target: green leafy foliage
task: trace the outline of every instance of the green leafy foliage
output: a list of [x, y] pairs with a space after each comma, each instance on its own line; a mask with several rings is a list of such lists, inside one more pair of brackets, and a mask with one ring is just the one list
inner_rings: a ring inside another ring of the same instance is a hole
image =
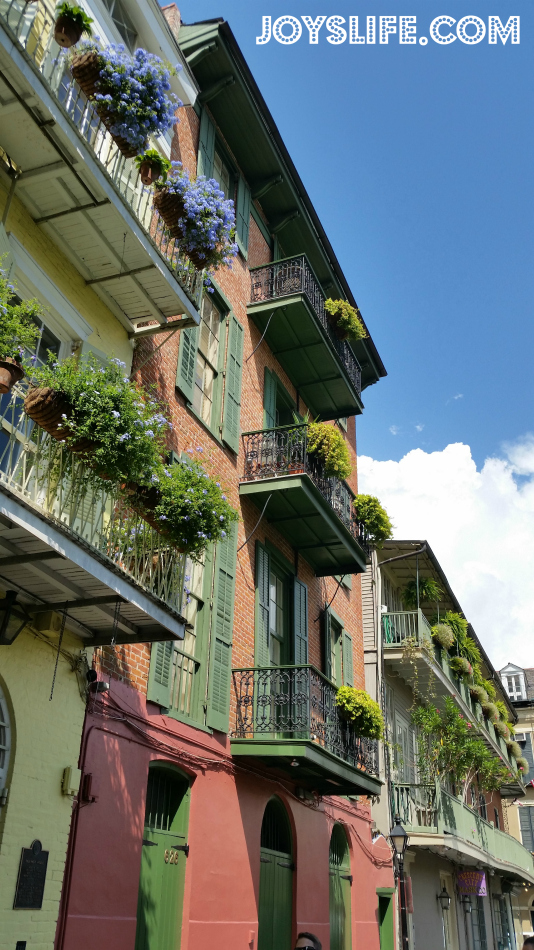
[[528, 774], [529, 770], [529, 764], [526, 758], [522, 757], [516, 758], [516, 763], [518, 770], [524, 775]]
[[492, 681], [487, 679], [483, 679], [481, 684], [487, 692], [489, 698], [492, 702], [496, 699], [497, 695], [496, 687]]
[[4, 271], [0, 268], [0, 359], [12, 359], [27, 367], [32, 363], [25, 351], [32, 351], [39, 337], [39, 330], [35, 321], [42, 316], [42, 307], [36, 299], [26, 300], [18, 304], [14, 302], [15, 288], [9, 281]]
[[324, 462], [324, 472], [327, 477], [336, 477], [342, 479], [348, 478], [352, 473], [352, 468], [347, 444], [341, 433], [337, 427], [323, 422], [309, 422], [307, 432], [307, 445], [308, 453], [314, 454]]
[[468, 635], [468, 622], [461, 614], [451, 611], [446, 611], [444, 615], [440, 617], [441, 622], [447, 624], [452, 630], [457, 644], [459, 648], [463, 645]]
[[198, 463], [188, 458], [168, 467], [161, 464], [153, 478], [154, 494], [152, 509], [159, 524], [158, 530], [179, 548], [195, 558], [201, 556], [208, 545], [224, 539], [233, 523], [238, 522], [238, 515], [228, 502], [220, 484], [212, 480]]
[[481, 704], [483, 713], [486, 718], [493, 723], [499, 721], [499, 712], [496, 706], [493, 702], [486, 702]]
[[161, 187], [167, 180], [168, 173], [171, 168], [171, 162], [155, 149], [153, 148], [145, 151], [134, 158], [134, 162], [139, 169], [144, 162], [149, 163], [156, 171], [159, 177], [159, 186]]
[[63, 17], [67, 18], [87, 36], [92, 36], [92, 29], [91, 25], [94, 21], [86, 13], [81, 7], [69, 4], [68, 2], [63, 2], [56, 7], [56, 18]]
[[510, 755], [516, 760], [522, 756], [522, 751], [521, 747], [518, 742], [514, 740], [507, 741], [507, 749]]
[[504, 739], [508, 739], [510, 734], [509, 735], [509, 730], [506, 722], [500, 720], [496, 722], [495, 721], [494, 726], [495, 730], [499, 736], [500, 736]]
[[508, 729], [511, 737], [513, 737], [515, 734], [515, 727], [513, 723], [509, 722], [507, 722]]
[[[64, 397], [70, 408], [63, 421], [66, 445], [85, 457], [95, 472], [118, 482], [130, 480], [149, 486], [165, 449], [165, 435], [170, 427], [157, 402], [147, 397], [146, 393], [124, 375], [125, 363], [113, 358], [103, 367], [92, 354], [86, 359], [78, 361], [75, 356], [58, 363], [51, 354], [47, 364], [32, 371], [33, 386], [49, 387]], [[80, 453], [76, 444], [88, 439], [91, 447]]]
[[[443, 595], [443, 591], [434, 579], [430, 578], [419, 578], [419, 604], [425, 603], [438, 602]], [[402, 600], [404, 605], [407, 610], [416, 610], [418, 605], [417, 596], [417, 580], [413, 579], [407, 584], [402, 593]]]
[[382, 547], [383, 543], [393, 536], [393, 525], [386, 511], [377, 497], [365, 494], [358, 494], [353, 502], [356, 513], [357, 519], [362, 522], [366, 530], [369, 542], [378, 548]]
[[460, 649], [460, 654], [468, 660], [472, 667], [480, 668], [482, 661], [480, 650], [474, 640], [467, 635]]
[[449, 661], [450, 668], [459, 676], [463, 678], [466, 678], [472, 675], [472, 666], [466, 658], [462, 656], [452, 656]]
[[499, 712], [500, 717], [503, 722], [507, 723], [509, 715], [509, 712], [506, 705], [502, 699], [496, 699], [495, 704]]
[[456, 788], [463, 791], [463, 799], [475, 778], [480, 791], [487, 792], [496, 790], [512, 776], [509, 768], [503, 766], [499, 759], [490, 752], [475, 726], [464, 718], [451, 698], [447, 696], [443, 711], [432, 705], [420, 705], [412, 711], [412, 720], [418, 728], [418, 765], [421, 782], [433, 783], [438, 777], [441, 782], [451, 781]]
[[431, 634], [434, 641], [440, 645], [443, 649], [448, 650], [451, 648], [454, 643], [454, 635], [450, 627], [446, 624], [438, 623], [431, 628]]
[[475, 684], [470, 687], [470, 694], [473, 699], [480, 704], [487, 703], [489, 698], [487, 693], [483, 687]]
[[338, 330], [349, 339], [355, 341], [364, 339], [368, 336], [358, 310], [352, 306], [346, 301], [340, 299], [336, 300], [330, 298], [325, 301], [325, 309], [334, 319]]
[[381, 739], [384, 734], [384, 720], [378, 703], [371, 698], [367, 692], [348, 686], [343, 686], [338, 689], [336, 696], [336, 704], [343, 719], [351, 723], [357, 736], [374, 739]]

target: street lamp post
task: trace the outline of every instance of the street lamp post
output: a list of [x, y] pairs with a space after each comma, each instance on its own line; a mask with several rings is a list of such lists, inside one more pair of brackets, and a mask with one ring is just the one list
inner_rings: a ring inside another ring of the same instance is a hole
[[401, 936], [401, 950], [409, 950], [409, 943], [406, 898], [405, 880], [404, 873], [404, 856], [409, 840], [407, 833], [400, 823], [400, 816], [395, 816], [395, 826], [390, 831], [389, 839], [394, 850], [398, 866], [398, 873], [400, 904]]

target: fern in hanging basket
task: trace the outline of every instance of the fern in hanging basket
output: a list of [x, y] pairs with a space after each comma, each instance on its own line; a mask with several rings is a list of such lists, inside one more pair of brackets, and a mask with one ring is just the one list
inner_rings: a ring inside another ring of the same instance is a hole
[[356, 689], [350, 686], [343, 686], [338, 689], [335, 702], [341, 718], [352, 725], [355, 733], [358, 737], [374, 739], [382, 739], [384, 732], [384, 720], [378, 703], [372, 699], [366, 691]]
[[353, 503], [358, 521], [362, 523], [365, 529], [368, 541], [377, 548], [381, 548], [384, 542], [393, 537], [393, 525], [385, 509], [381, 504], [378, 498], [374, 496], [365, 494], [358, 494]]
[[493, 723], [498, 722], [499, 720], [499, 712], [496, 706], [493, 702], [486, 702], [481, 704], [483, 713], [486, 719]]
[[346, 301], [340, 299], [336, 300], [330, 298], [325, 301], [324, 306], [341, 339], [346, 339], [352, 341], [356, 341], [364, 339], [368, 336], [360, 315], [358, 309], [353, 307]]
[[472, 675], [472, 666], [466, 658], [462, 656], [454, 656], [449, 661], [450, 668], [459, 676], [463, 678], [466, 678]]
[[487, 693], [483, 687], [475, 684], [470, 687], [469, 691], [472, 699], [481, 704], [488, 703], [489, 698]]
[[524, 775], [528, 774], [529, 770], [529, 764], [526, 758], [522, 756], [516, 759], [516, 763], [518, 771]]
[[446, 650], [448, 650], [454, 645], [454, 634], [448, 625], [440, 623], [437, 623], [431, 629], [431, 635], [434, 641], [441, 647]]
[[509, 755], [516, 759], [516, 760], [522, 757], [522, 751], [521, 747], [517, 741], [513, 740], [509, 740], [506, 744]]

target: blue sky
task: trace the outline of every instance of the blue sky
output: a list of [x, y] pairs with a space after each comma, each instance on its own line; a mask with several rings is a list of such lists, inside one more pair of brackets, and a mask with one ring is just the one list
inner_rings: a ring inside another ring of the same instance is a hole
[[[477, 465], [532, 429], [533, 277], [534, 165], [534, 6], [529, 2], [412, 0], [408, 3], [317, 3], [260, 3], [241, 0], [183, 0], [179, 4], [184, 22], [223, 16], [230, 23], [326, 229], [390, 375], [364, 394], [366, 409], [358, 425], [359, 452], [379, 460], [398, 460], [410, 450], [440, 451], [452, 441], [468, 443]], [[444, 13], [454, 17], [499, 15], [504, 24], [511, 14], [521, 15], [521, 45], [466, 44], [401, 46], [393, 35], [388, 45], [330, 46], [323, 27], [317, 47], [308, 44], [306, 29], [297, 45], [255, 44], [263, 16], [336, 14], [347, 17], [388, 14], [416, 14], [418, 35], [427, 34], [432, 18]]]

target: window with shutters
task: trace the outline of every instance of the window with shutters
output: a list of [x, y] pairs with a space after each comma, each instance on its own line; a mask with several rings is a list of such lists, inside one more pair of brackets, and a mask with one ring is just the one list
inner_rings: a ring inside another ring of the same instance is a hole
[[265, 367], [264, 386], [264, 428], [268, 429], [291, 425], [295, 422], [296, 404], [274, 371]]
[[213, 163], [213, 169], [212, 176], [218, 183], [226, 199], [234, 200], [234, 177], [228, 165], [218, 150], [215, 148]]
[[184, 639], [180, 641], [153, 644], [150, 665], [147, 699], [165, 707], [171, 717], [227, 732], [229, 714], [233, 613], [237, 543], [237, 529], [234, 525], [227, 539], [206, 551], [202, 562], [187, 561], [186, 578], [186, 596], [183, 610], [187, 623]]
[[130, 51], [135, 49], [138, 33], [130, 17], [125, 8], [123, 0], [104, 0], [104, 3], [123, 40]]
[[255, 665], [261, 667], [288, 665], [304, 665], [308, 663], [308, 607], [307, 586], [290, 572], [288, 566], [282, 556], [277, 556], [276, 550], [257, 542], [256, 547], [256, 600], [255, 623]]
[[185, 397], [191, 408], [214, 435], [237, 453], [239, 448], [243, 352], [243, 326], [228, 309], [222, 297], [216, 293], [203, 295], [200, 327], [181, 331], [178, 358], [176, 385]]
[[326, 607], [323, 614], [323, 647], [324, 669], [325, 675], [336, 685], [354, 685], [353, 661], [353, 639], [344, 627], [343, 621], [331, 608]]

